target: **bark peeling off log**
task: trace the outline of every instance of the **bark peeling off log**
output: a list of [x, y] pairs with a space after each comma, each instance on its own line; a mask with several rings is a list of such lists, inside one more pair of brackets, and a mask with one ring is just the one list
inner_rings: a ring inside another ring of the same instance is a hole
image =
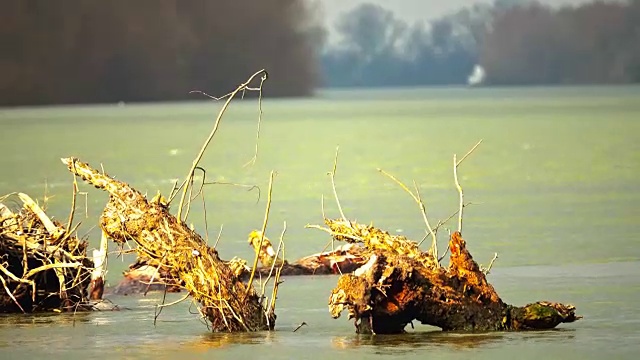
[[452, 234], [449, 245], [451, 250], [450, 265], [446, 268], [435, 266], [435, 261], [429, 253], [418, 250], [417, 244], [403, 237], [394, 237], [383, 231], [351, 222], [347, 225], [344, 221], [326, 219], [325, 222], [334, 233], [334, 239], [363, 242], [372, 255], [370, 261], [354, 273], [341, 276], [329, 299], [329, 309], [332, 316], [337, 319], [343, 310], [347, 310], [351, 319], [355, 319], [356, 331], [362, 333], [399, 333], [404, 331], [405, 326], [414, 320], [446, 330], [470, 331], [548, 329], [564, 322], [573, 322], [581, 317], [575, 315], [575, 307], [556, 303], [542, 302], [516, 307], [505, 304], [500, 298], [466, 248], [466, 244], [458, 231]]
[[137, 245], [136, 250], [139, 256], [145, 258], [149, 264], [176, 277], [200, 305], [200, 312], [209, 321], [213, 331], [252, 331], [273, 329], [275, 322], [275, 314], [272, 306], [267, 309], [253, 287], [248, 288], [234, 272], [230, 266], [219, 258], [216, 250], [207, 246], [206, 242], [183, 222], [170, 214], [168, 207], [162, 196], [157, 196], [149, 202], [142, 194], [125, 183], [114, 179], [93, 169], [89, 165], [74, 158], [62, 159], [71, 172], [97, 188], [107, 191], [111, 196], [100, 218], [100, 224], [104, 232], [114, 241], [121, 244], [132, 239]]

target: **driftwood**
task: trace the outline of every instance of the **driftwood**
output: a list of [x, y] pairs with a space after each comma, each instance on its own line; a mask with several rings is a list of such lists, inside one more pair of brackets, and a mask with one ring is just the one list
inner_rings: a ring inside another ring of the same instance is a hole
[[466, 244], [459, 232], [454, 232], [448, 244], [451, 252], [449, 267], [442, 267], [431, 253], [421, 251], [415, 242], [400, 236], [394, 236], [374, 227], [341, 220], [326, 219], [325, 222], [336, 240], [363, 244], [370, 255], [369, 261], [353, 273], [340, 276], [336, 288], [332, 291], [329, 301], [330, 314], [337, 319], [343, 310], [347, 310], [350, 318], [355, 319], [356, 331], [362, 333], [402, 333], [405, 327], [414, 320], [446, 330], [471, 331], [547, 329], [579, 319], [573, 306], [547, 302], [539, 302], [520, 307], [504, 304], [466, 248]]
[[[159, 195], [149, 201], [142, 194], [125, 183], [114, 179], [103, 173], [99, 172], [75, 158], [64, 158], [63, 162], [71, 172], [96, 188], [109, 192], [110, 198], [100, 218], [100, 226], [108, 238], [121, 245], [130, 240], [137, 244], [136, 249], [138, 256], [146, 259], [149, 264], [179, 280], [181, 284], [200, 305], [201, 315], [208, 320], [213, 331], [253, 331], [273, 329], [275, 322], [275, 300], [267, 306], [263, 296], [259, 296], [253, 287], [244, 283], [234, 271], [234, 268], [220, 259], [216, 250], [208, 246], [204, 240], [184, 222], [170, 213], [165, 198]], [[276, 288], [272, 297], [275, 298]]]
[[459, 209], [451, 217], [458, 215], [457, 231], [451, 234], [447, 249], [450, 253], [449, 266], [442, 266], [438, 257], [436, 231], [446, 220], [433, 228], [430, 224], [418, 185], [414, 182], [415, 193], [399, 180], [382, 169], [378, 170], [396, 183], [411, 196], [418, 205], [427, 229], [427, 234], [432, 236], [432, 245], [428, 251], [422, 251], [418, 243], [403, 236], [392, 235], [371, 225], [365, 225], [347, 220], [338, 199], [334, 179], [336, 171], [338, 151], [330, 174], [334, 195], [342, 218], [335, 220], [324, 217], [325, 227], [310, 224], [306, 227], [321, 229], [331, 234], [333, 240], [364, 245], [367, 263], [350, 274], [340, 276], [336, 287], [329, 297], [329, 309], [332, 317], [339, 318], [343, 310], [348, 310], [349, 319], [354, 319], [357, 333], [402, 333], [407, 325], [414, 320], [449, 331], [476, 331], [544, 329], [555, 328], [558, 324], [572, 322], [582, 318], [575, 314], [575, 306], [549, 302], [538, 302], [519, 307], [505, 304], [486, 278], [485, 273], [473, 259], [461, 235], [465, 205], [463, 190], [458, 178], [458, 166], [481, 144], [481, 139], [462, 158], [453, 157], [453, 168], [454, 182], [459, 194]]
[[[332, 251], [327, 251], [314, 254], [301, 258], [292, 263], [285, 262], [282, 271], [282, 276], [307, 275], [319, 275], [340, 274], [354, 271], [368, 261], [369, 257], [367, 252], [361, 247], [354, 244], [344, 244], [343, 246], [337, 247]], [[262, 268], [263, 274], [266, 269]]]
[[63, 311], [87, 310], [92, 308], [88, 298], [88, 290], [93, 262], [86, 256], [87, 242], [72, 235], [73, 229], [66, 229], [57, 222], [51, 220], [40, 207], [28, 195], [20, 193], [16, 195], [24, 206], [18, 211], [12, 211], [8, 206], [9, 195], [0, 199], [0, 313]]
[[[260, 231], [254, 230], [249, 235], [248, 241], [257, 253], [262, 265], [259, 270], [262, 275], [268, 275], [273, 265], [277, 266], [282, 268], [281, 273], [282, 276], [304, 275], [316, 275], [337, 274], [345, 272], [350, 272], [367, 262], [368, 258], [359, 246], [352, 244], [346, 244], [331, 251], [326, 251], [310, 255], [297, 260], [291, 263], [278, 257], [270, 241], [267, 237], [262, 235]], [[263, 238], [261, 246], [259, 246], [261, 237]]]
[[123, 278], [113, 289], [108, 289], [108, 293], [119, 295], [144, 294], [148, 292], [158, 291], [177, 292], [181, 292], [182, 286], [180, 280], [172, 276], [172, 274], [165, 269], [160, 269], [149, 264], [150, 261], [138, 259], [135, 263], [131, 264], [127, 270], [123, 272]]
[[[362, 247], [355, 244], [345, 244], [330, 251], [326, 251], [303, 257], [292, 263], [280, 260], [275, 263], [282, 267], [281, 276], [320, 275], [332, 275], [352, 272], [369, 261], [369, 253]], [[180, 292], [183, 286], [179, 279], [173, 278], [169, 272], [159, 270], [144, 259], [138, 259], [135, 263], [130, 265], [128, 270], [123, 273], [123, 279], [109, 292], [112, 294], [127, 295], [157, 291]], [[251, 270], [243, 259], [235, 258], [226, 263], [243, 279], [248, 279]], [[257, 269], [262, 276], [268, 276], [272, 269], [262, 261], [263, 266]], [[257, 237], [257, 233], [252, 232], [250, 236], [250, 244], [255, 244], [251, 240]], [[263, 248], [270, 246], [271, 242], [265, 237]], [[267, 264], [273, 264], [272, 260], [266, 259]], [[264, 255], [258, 256], [261, 260]]]

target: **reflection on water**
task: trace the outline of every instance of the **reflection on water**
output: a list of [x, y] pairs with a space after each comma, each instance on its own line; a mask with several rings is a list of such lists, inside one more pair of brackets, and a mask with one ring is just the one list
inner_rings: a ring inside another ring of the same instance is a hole
[[236, 333], [232, 334], [228, 333], [209, 333], [202, 336], [201, 338], [194, 342], [185, 344], [187, 348], [195, 350], [199, 349], [206, 350], [213, 348], [221, 348], [226, 346], [239, 345], [252, 345], [273, 343], [275, 337], [274, 332], [266, 332], [246, 333]]
[[25, 327], [49, 325], [55, 326], [66, 325], [74, 325], [77, 323], [85, 323], [92, 320], [89, 312], [79, 312], [75, 313], [52, 313], [30, 314], [0, 314], [0, 326], [10, 326]]
[[538, 342], [551, 341], [565, 342], [575, 337], [574, 329], [562, 329], [522, 332], [497, 332], [475, 333], [461, 333], [437, 331], [411, 333], [395, 335], [358, 335], [334, 337], [332, 341], [332, 346], [337, 349], [350, 349], [364, 347], [373, 347], [377, 353], [391, 353], [396, 354], [413, 351], [418, 348], [446, 348], [450, 350], [469, 350], [487, 346], [494, 346], [501, 343], [528, 340], [533, 340]]
[[337, 348], [349, 348], [365, 346], [373, 346], [381, 348], [390, 348], [396, 351], [396, 348], [402, 348], [406, 351], [416, 348], [440, 346], [451, 346], [461, 348], [473, 348], [491, 342], [497, 342], [504, 339], [504, 333], [463, 334], [447, 333], [440, 331], [431, 331], [429, 332], [421, 332], [393, 335], [360, 335], [336, 337], [332, 339], [332, 345]]
[[[465, 92], [464, 98], [437, 91], [412, 91], [413, 100], [384, 91], [384, 97], [402, 101], [349, 101], [340, 94], [341, 101], [270, 102], [268, 132], [277, 135], [261, 138], [261, 160], [251, 169], [241, 168], [254, 148], [238, 149], [253, 129], [253, 122], [230, 120], [209, 155], [211, 171], [241, 183], [257, 183], [274, 168], [282, 172], [274, 215], [292, 225], [287, 236], [287, 251], [292, 259], [309, 254], [309, 249], [326, 244], [322, 236], [304, 229], [302, 225], [317, 220], [320, 195], [330, 193], [324, 174], [336, 144], [347, 144], [341, 182], [349, 214], [387, 229], [402, 229], [410, 239], [423, 236], [419, 220], [399, 188], [391, 191], [373, 168], [391, 169], [398, 178], [421, 180], [434, 218], [445, 218], [457, 204], [457, 194], [451, 184], [450, 156], [483, 137], [484, 147], [465, 167], [465, 186], [471, 199], [485, 204], [470, 211], [467, 230], [474, 257], [488, 260], [498, 250], [501, 259], [489, 278], [505, 302], [518, 305], [545, 299], [575, 304], [585, 319], [553, 331], [467, 334], [445, 333], [416, 325], [417, 332], [387, 336], [353, 335], [353, 326], [344, 319], [332, 320], [327, 313], [327, 297], [337, 278], [309, 277], [287, 280], [279, 295], [277, 331], [246, 334], [210, 334], [185, 303], [166, 308], [154, 324], [154, 311], [162, 296], [130, 297], [109, 296], [124, 311], [68, 314], [0, 315], [0, 358], [37, 358], [74, 360], [100, 358], [192, 358], [195, 353], [203, 358], [278, 359], [327, 358], [331, 360], [380, 357], [425, 358], [435, 349], [437, 358], [512, 359], [578, 358], [582, 359], [635, 358], [640, 351], [640, 317], [636, 307], [640, 297], [637, 205], [638, 141], [640, 109], [637, 89], [611, 96], [611, 88], [594, 87], [578, 91], [566, 88], [522, 89], [509, 89], [509, 101], [494, 102], [504, 98], [504, 91]], [[0, 179], [0, 194], [27, 188], [39, 194], [47, 178], [52, 215], [68, 214], [68, 172], [60, 168], [57, 158], [79, 153], [89, 161], [108, 164], [114, 174], [149, 193], [168, 187], [167, 179], [181, 173], [199, 144], [194, 144], [192, 135], [210, 131], [209, 104], [183, 119], [184, 107], [149, 107], [155, 111], [115, 114], [107, 107], [68, 109], [21, 109], [5, 113], [13, 136], [3, 138], [4, 149], [21, 149], [0, 159], [6, 176]], [[225, 241], [220, 241], [220, 254], [249, 254], [244, 238], [249, 223], [262, 223], [262, 213], [254, 208], [255, 195], [232, 191], [219, 191], [206, 197], [219, 207], [208, 220], [225, 226]], [[87, 226], [95, 225], [107, 194], [90, 192]], [[118, 281], [129, 260], [110, 262], [108, 281]], [[156, 126], [155, 110], [181, 121]], [[25, 147], [37, 128], [37, 133], [49, 135], [35, 146]], [[194, 208], [195, 227], [202, 226], [203, 210]], [[311, 324], [295, 333], [290, 331], [303, 321]], [[92, 245], [96, 247], [100, 232], [93, 231]], [[456, 142], [445, 136], [428, 135], [456, 133]], [[153, 127], [154, 137], [139, 137]], [[353, 133], [368, 141], [353, 142]], [[133, 153], [142, 165], [128, 161]], [[174, 157], [171, 149], [181, 149]]]

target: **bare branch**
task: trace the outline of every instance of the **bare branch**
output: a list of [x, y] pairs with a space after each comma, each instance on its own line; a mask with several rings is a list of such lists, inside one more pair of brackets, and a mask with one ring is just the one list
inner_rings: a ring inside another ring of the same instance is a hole
[[256, 249], [256, 254], [254, 260], [250, 277], [248, 283], [247, 288], [247, 292], [245, 293], [245, 297], [247, 296], [251, 288], [252, 283], [254, 278], [257, 267], [261, 248], [264, 240], [264, 236], [266, 229], [268, 221], [271, 203], [272, 190], [273, 180], [275, 175], [275, 171], [271, 171], [270, 176], [267, 201], [264, 219], [263, 224], [261, 229], [259, 246]]
[[[182, 193], [178, 208], [177, 218], [182, 221], [181, 217], [190, 182], [191, 184], [195, 170], [203, 156], [207, 148], [217, 131], [222, 117], [235, 95], [242, 90], [248, 87], [248, 86], [256, 76], [267, 73], [264, 69], [255, 73], [246, 81], [239, 86], [234, 91], [230, 93], [226, 100], [215, 121], [214, 126], [211, 132], [194, 160], [186, 178], [184, 180], [182, 186]], [[168, 200], [171, 202], [172, 198]]]
[[349, 222], [346, 217], [341, 206], [338, 195], [336, 190], [335, 181], [335, 176], [337, 168], [337, 164], [339, 152], [339, 146], [337, 146], [332, 171], [327, 174], [330, 175], [331, 179], [332, 187], [335, 199], [340, 213], [342, 218], [345, 223], [349, 224]]
[[259, 113], [258, 118], [258, 122], [256, 135], [255, 150], [254, 156], [243, 166], [246, 167], [250, 165], [254, 165], [257, 159], [259, 148], [259, 142], [261, 122], [263, 113], [262, 106], [262, 97], [263, 83], [267, 80], [268, 76], [266, 71], [261, 78], [260, 84], [258, 88], [247, 88], [247, 90], [259, 91], [258, 103]]
[[456, 163], [456, 166], [459, 166], [468, 156], [472, 154], [475, 150], [483, 141], [483, 139], [481, 139]]
[[223, 229], [223, 224], [221, 224], [219, 232], [213, 247], [214, 249], [218, 247], [217, 246], [221, 237], [221, 236]]
[[488, 275], [490, 272], [493, 265], [495, 261], [498, 257], [498, 253], [494, 253], [494, 256], [490, 262], [487, 268], [486, 269], [482, 269], [482, 272], [486, 275]]
[[413, 182], [416, 193], [415, 194], [402, 182], [394, 176], [387, 172], [382, 169], [378, 168], [377, 170], [381, 173], [389, 178], [395, 182], [412, 197], [418, 206], [420, 210], [424, 221], [429, 233], [432, 237], [432, 243], [430, 251], [436, 261], [437, 259], [437, 242], [436, 235], [431, 226], [428, 219], [426, 212], [426, 208], [420, 194], [418, 185], [415, 181]]
[[459, 182], [457, 170], [459, 165], [481, 144], [483, 140], [481, 139], [458, 161], [455, 153], [453, 159], [453, 167], [454, 181], [459, 194], [459, 199], [458, 222], [458, 232], [462, 233], [463, 212], [464, 206], [464, 195], [463, 190]]
[[[78, 192], [78, 187], [77, 180], [75, 175], [72, 175], [73, 179], [73, 183], [72, 202], [69, 216], [66, 229], [66, 233], [68, 234], [72, 225], [73, 220], [76, 207], [76, 200]], [[75, 163], [71, 166], [75, 167]]]

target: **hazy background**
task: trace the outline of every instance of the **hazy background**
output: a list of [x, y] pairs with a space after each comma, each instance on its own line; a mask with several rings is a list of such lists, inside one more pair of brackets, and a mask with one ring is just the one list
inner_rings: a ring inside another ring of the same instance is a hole
[[[320, 0], [325, 18], [324, 24], [329, 28], [334, 24], [332, 23], [343, 14], [357, 6], [365, 3], [376, 4], [394, 12], [400, 19], [410, 22], [433, 20], [464, 8], [479, 4], [493, 4], [492, 0], [450, 0], [446, 1], [436, 0], [351, 0], [347, 1], [341, 0]], [[591, 0], [540, 0], [538, 3], [554, 7], [585, 4], [591, 2]], [[506, 1], [514, 4], [526, 2], [516, 0], [512, 1]], [[603, 2], [613, 2], [618, 0], [606, 0]]]
[[0, 0], [0, 106], [44, 104], [158, 101], [200, 98], [188, 92], [195, 89], [215, 94], [225, 94], [257, 69], [266, 68], [272, 76], [266, 89], [268, 96], [310, 96], [320, 87], [353, 87], [465, 85], [474, 69], [482, 69], [479, 79], [483, 85], [634, 83], [640, 81], [640, 0], [610, 1], [553, 0], [437, 1], [399, 0], [395, 1], [283, 0], [239, 1], [178, 0], [102, 1], [42, 0], [24, 1]]

